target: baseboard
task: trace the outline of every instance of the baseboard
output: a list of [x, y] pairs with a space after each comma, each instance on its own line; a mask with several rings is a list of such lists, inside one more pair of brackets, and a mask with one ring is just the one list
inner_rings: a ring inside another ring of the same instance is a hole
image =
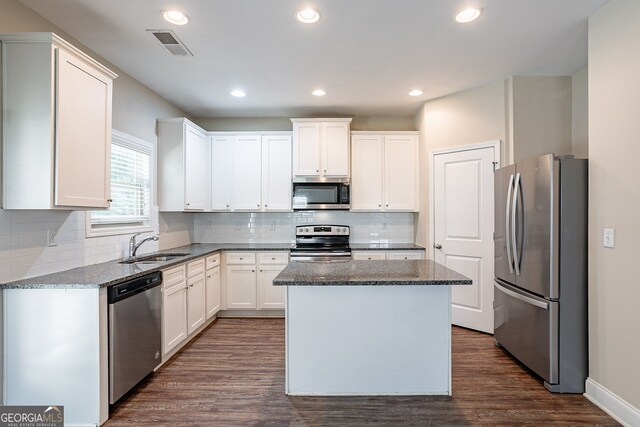
[[284, 318], [285, 314], [284, 310], [241, 310], [237, 309], [235, 310], [222, 310], [218, 312], [217, 316], [220, 318], [236, 317], [257, 318]]
[[629, 427], [640, 426], [640, 410], [632, 405], [592, 379], [587, 377], [586, 384], [586, 391], [584, 395], [592, 402], [602, 409], [609, 415], [624, 426]]

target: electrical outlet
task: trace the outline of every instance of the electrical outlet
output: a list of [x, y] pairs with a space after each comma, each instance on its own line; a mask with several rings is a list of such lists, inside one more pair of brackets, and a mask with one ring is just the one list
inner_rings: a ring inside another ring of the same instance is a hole
[[212, 230], [213, 228], [213, 222], [212, 220], [208, 220], [207, 223], [207, 228], [208, 230]]
[[386, 221], [381, 223], [381, 229], [383, 230], [387, 230], [388, 228], [388, 221], [387, 223]]
[[276, 229], [276, 223], [275, 221], [271, 221], [270, 225], [270, 229], [271, 231], [275, 231]]
[[615, 233], [613, 228], [604, 228], [603, 231], [603, 247], [610, 248], [614, 248], [615, 240]]
[[235, 231], [240, 231], [241, 227], [240, 228], [240, 224], [241, 223], [237, 222], [235, 224]]
[[47, 245], [48, 247], [52, 247], [57, 246], [57, 230], [53, 229], [48, 229], [46, 233], [47, 241]]

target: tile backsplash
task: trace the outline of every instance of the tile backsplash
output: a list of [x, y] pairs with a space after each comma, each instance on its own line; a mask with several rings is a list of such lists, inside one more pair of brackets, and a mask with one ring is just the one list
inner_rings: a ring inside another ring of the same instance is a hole
[[[85, 211], [42, 211], [0, 210], [0, 282], [6, 282], [103, 262], [121, 258], [127, 254], [130, 234], [112, 236], [85, 238]], [[190, 244], [193, 227], [192, 216], [187, 214], [160, 214], [159, 219], [160, 241], [150, 242], [139, 248], [141, 253]], [[55, 246], [49, 246], [47, 234], [51, 232], [55, 233]]]
[[194, 219], [194, 243], [236, 243], [249, 242], [253, 243], [270, 242], [295, 242], [295, 226], [306, 224], [324, 224], [347, 225], [351, 227], [351, 243], [414, 243], [414, 213], [355, 213], [343, 211], [310, 211], [308, 212], [260, 213], [225, 213], [195, 214]]
[[[414, 213], [356, 213], [337, 211], [312, 211], [308, 212], [260, 213], [158, 213], [156, 228], [160, 235], [160, 241], [147, 243], [140, 248], [140, 254], [195, 243], [257, 243], [262, 242], [289, 243], [295, 240], [294, 229], [296, 225], [309, 224], [326, 224], [349, 225], [351, 229], [351, 243], [412, 243], [414, 239]], [[85, 238], [85, 211], [17, 211], [0, 209], [0, 283], [118, 259], [126, 255], [130, 234], [112, 236]], [[55, 246], [49, 246], [47, 234], [52, 230], [55, 234]]]

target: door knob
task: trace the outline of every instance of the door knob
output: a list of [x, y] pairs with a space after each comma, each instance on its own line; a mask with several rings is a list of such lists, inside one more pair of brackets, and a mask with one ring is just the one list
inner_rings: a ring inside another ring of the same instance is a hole
[[440, 243], [436, 243], [435, 245], [434, 243], [434, 248], [437, 249], [442, 249], [442, 245]]

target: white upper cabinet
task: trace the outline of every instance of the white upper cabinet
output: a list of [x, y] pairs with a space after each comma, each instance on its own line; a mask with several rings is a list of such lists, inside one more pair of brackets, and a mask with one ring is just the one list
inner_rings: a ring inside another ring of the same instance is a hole
[[211, 185], [211, 207], [213, 211], [229, 211], [231, 208], [231, 195], [230, 191], [231, 181], [231, 166], [232, 152], [233, 136], [210, 136], [211, 152], [211, 174], [212, 178]]
[[291, 211], [291, 171], [292, 139], [290, 133], [264, 134], [219, 134], [213, 133], [210, 137], [212, 155], [211, 168], [211, 207], [213, 211]]
[[160, 211], [210, 211], [211, 197], [211, 163], [210, 144], [201, 128], [184, 118], [170, 118], [168, 119], [158, 119], [158, 203]]
[[110, 164], [112, 80], [118, 76], [53, 33], [13, 33], [0, 35], [2, 47], [3, 108], [2, 112], [3, 134], [3, 208], [8, 209], [85, 209], [108, 208], [110, 200]]
[[231, 183], [231, 209], [235, 211], [252, 211], [261, 210], [262, 206], [262, 200], [261, 196], [262, 186], [262, 139], [260, 135], [250, 135], [246, 136], [236, 136], [233, 143]]
[[352, 138], [352, 148], [351, 211], [384, 211], [413, 212], [418, 210], [418, 132], [381, 133], [365, 132], [354, 132]]
[[292, 119], [293, 125], [293, 137], [294, 145], [293, 154], [294, 176], [320, 176], [321, 151], [320, 144], [320, 122], [298, 122]]
[[417, 135], [384, 135], [384, 209], [387, 211], [418, 211], [418, 181], [419, 175], [418, 171], [419, 151], [418, 139]]
[[292, 118], [293, 126], [293, 177], [333, 177], [338, 178], [349, 177], [349, 165], [350, 145], [349, 132], [351, 119], [306, 119]]
[[381, 135], [360, 135], [352, 137], [352, 166], [351, 189], [351, 210], [358, 210], [371, 211], [382, 210], [383, 206], [383, 143]]
[[208, 210], [208, 185], [210, 169], [209, 158], [209, 154], [210, 146], [203, 132], [194, 126], [187, 124], [185, 127], [185, 210]]
[[262, 136], [262, 210], [267, 211], [291, 211], [292, 195], [291, 170], [292, 140], [291, 136], [285, 135], [280, 135], [276, 136]]

